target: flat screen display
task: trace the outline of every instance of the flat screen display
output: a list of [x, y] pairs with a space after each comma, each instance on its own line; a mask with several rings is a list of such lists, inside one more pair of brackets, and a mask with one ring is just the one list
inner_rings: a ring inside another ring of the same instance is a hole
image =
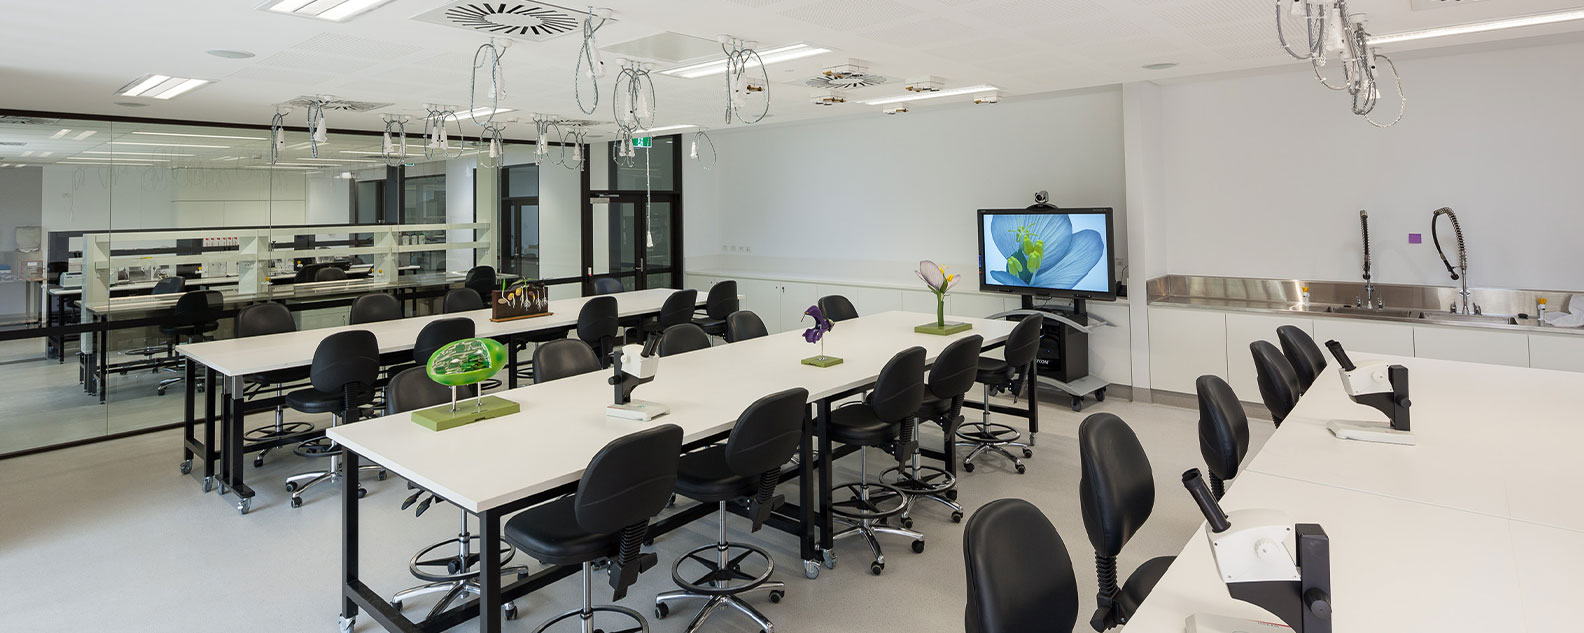
[[979, 210], [978, 227], [981, 262], [981, 290], [1023, 294], [1063, 296], [1108, 300], [1116, 299], [1111, 247], [1113, 241], [1112, 210], [1108, 208], [1071, 209]]

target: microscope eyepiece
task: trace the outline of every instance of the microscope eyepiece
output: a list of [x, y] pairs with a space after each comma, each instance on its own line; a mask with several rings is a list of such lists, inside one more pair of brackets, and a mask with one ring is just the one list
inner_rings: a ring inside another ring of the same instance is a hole
[[1207, 486], [1199, 470], [1195, 468], [1184, 472], [1182, 476], [1183, 484], [1200, 508], [1213, 533], [1220, 533], [1230, 528], [1230, 524], [1225, 513]]

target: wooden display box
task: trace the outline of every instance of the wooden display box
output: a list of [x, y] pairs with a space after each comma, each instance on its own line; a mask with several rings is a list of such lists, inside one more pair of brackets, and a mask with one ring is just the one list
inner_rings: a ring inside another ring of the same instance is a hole
[[549, 315], [548, 304], [548, 291], [543, 283], [530, 283], [516, 286], [506, 291], [492, 291], [490, 305], [492, 313], [491, 321], [500, 322]]

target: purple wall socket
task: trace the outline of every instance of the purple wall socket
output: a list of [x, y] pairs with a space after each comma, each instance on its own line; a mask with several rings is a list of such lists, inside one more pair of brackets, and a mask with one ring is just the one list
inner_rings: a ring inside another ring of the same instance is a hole
[[1418, 233], [1408, 233], [1408, 243], [1413, 244], [1422, 244], [1422, 234]]

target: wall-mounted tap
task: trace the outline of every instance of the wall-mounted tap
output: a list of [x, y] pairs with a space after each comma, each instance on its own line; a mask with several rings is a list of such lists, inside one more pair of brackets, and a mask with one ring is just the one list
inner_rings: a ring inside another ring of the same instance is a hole
[[[1467, 264], [1465, 241], [1455, 212], [1446, 206], [1433, 212], [1432, 221], [1432, 238], [1438, 253], [1453, 280], [1460, 281], [1460, 287], [1461, 309], [1454, 305], [1453, 312], [1464, 314], [1473, 314], [1477, 311], [1471, 308], [1471, 303], [1466, 274]], [[1454, 230], [1457, 244], [1458, 262], [1456, 268], [1449, 262], [1440, 243], [1436, 230], [1439, 218], [1443, 215], [1447, 216]]]
[[1367, 211], [1361, 210], [1359, 214], [1362, 231], [1363, 259], [1363, 270], [1362, 277], [1365, 282], [1365, 289], [1366, 295], [1363, 302], [1363, 307], [1369, 308], [1373, 304], [1377, 305], [1376, 309], [1384, 309], [1383, 300], [1375, 299], [1375, 287], [1372, 280], [1372, 262]]

